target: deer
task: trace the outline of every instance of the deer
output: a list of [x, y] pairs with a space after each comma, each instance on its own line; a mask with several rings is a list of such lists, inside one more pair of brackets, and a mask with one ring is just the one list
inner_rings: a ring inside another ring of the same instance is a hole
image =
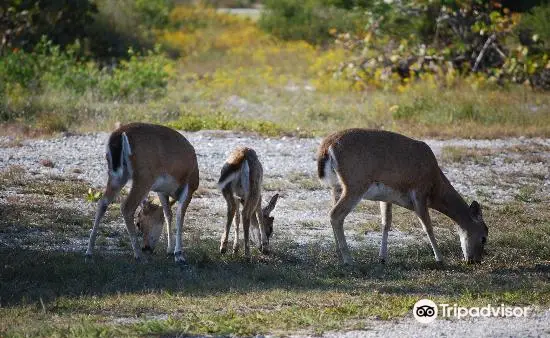
[[[135, 211], [150, 191], [156, 192], [162, 205], [167, 231], [167, 253], [173, 253], [176, 263], [186, 264], [182, 249], [182, 227], [186, 211], [194, 193], [198, 189], [199, 179], [199, 172], [195, 150], [189, 141], [181, 134], [175, 130], [164, 126], [144, 123], [131, 123], [118, 127], [108, 138], [106, 148], [106, 155], [108, 174], [107, 183], [102, 197], [98, 202], [92, 230], [90, 234], [86, 256], [91, 259], [100, 222], [110, 204], [116, 197], [122, 188], [131, 180], [132, 184], [128, 195], [121, 205], [121, 211], [129, 236], [135, 260], [140, 261], [142, 256], [138, 246], [134, 221]], [[169, 202], [171, 196], [177, 204], [175, 242], [171, 232], [172, 214]], [[152, 251], [151, 246], [143, 245], [141, 252]]]
[[392, 204], [414, 211], [428, 237], [437, 263], [442, 264], [443, 259], [436, 242], [429, 213], [430, 208], [439, 211], [454, 221], [458, 226], [458, 232], [464, 260], [468, 263], [480, 263], [488, 234], [488, 229], [483, 219], [481, 205], [475, 200], [469, 206], [452, 185], [442, 171], [431, 148], [425, 143], [400, 134], [387, 131], [355, 128], [336, 132], [323, 139], [317, 151], [317, 166], [319, 179], [331, 188], [332, 196], [332, 208], [330, 212], [330, 220], [336, 244], [338, 255], [345, 265], [353, 264], [346, 241], [343, 226], [345, 218], [362, 199], [380, 202], [382, 237], [379, 257], [381, 264], [387, 260], [387, 242], [392, 220]]
[[249, 236], [249, 228], [251, 221], [254, 228], [260, 251], [265, 254], [269, 253], [269, 240], [272, 234], [274, 218], [271, 214], [279, 198], [279, 194], [275, 194], [264, 208], [261, 207], [262, 198], [261, 192], [263, 177], [263, 169], [256, 153], [253, 149], [245, 147], [238, 147], [232, 151], [223, 166], [218, 183], [218, 187], [221, 191], [227, 205], [227, 217], [224, 231], [222, 236], [219, 250], [222, 255], [226, 252], [231, 224], [234, 219], [235, 227], [233, 253], [237, 253], [239, 249], [238, 239], [240, 218], [239, 213], [239, 205], [242, 204], [242, 221], [244, 235], [245, 257], [250, 259]]
[[[176, 201], [175, 199], [169, 202], [169, 210], [166, 210], [160, 205], [153, 203], [150, 200], [146, 199], [142, 201], [140, 210], [137, 215], [136, 224], [137, 229], [141, 231], [143, 239], [142, 251], [146, 251], [153, 252], [160, 237], [165, 224], [169, 227], [169, 220], [171, 220], [171, 208]], [[167, 254], [171, 254], [171, 247], [167, 246]]]

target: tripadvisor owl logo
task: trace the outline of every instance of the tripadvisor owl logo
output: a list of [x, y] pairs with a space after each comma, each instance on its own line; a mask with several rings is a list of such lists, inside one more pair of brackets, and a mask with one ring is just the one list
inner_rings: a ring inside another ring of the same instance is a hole
[[433, 322], [437, 317], [438, 312], [438, 308], [436, 304], [432, 301], [428, 299], [421, 299], [414, 304], [413, 311], [413, 315], [418, 322], [426, 324]]

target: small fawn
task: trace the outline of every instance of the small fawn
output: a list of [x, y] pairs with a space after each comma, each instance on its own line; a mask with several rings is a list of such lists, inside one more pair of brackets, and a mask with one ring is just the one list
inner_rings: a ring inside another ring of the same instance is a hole
[[268, 253], [269, 239], [272, 233], [274, 217], [269, 215], [275, 207], [279, 195], [276, 193], [262, 210], [261, 205], [261, 189], [263, 177], [263, 169], [255, 151], [252, 148], [238, 147], [231, 153], [223, 166], [219, 180], [218, 185], [227, 203], [227, 217], [225, 229], [221, 239], [220, 252], [225, 253], [227, 248], [228, 236], [233, 219], [235, 219], [235, 236], [233, 246], [233, 253], [238, 252], [239, 220], [239, 204], [243, 205], [242, 215], [245, 247], [245, 257], [250, 258], [249, 239], [249, 231], [250, 221], [253, 224], [257, 237], [260, 250], [264, 253]]

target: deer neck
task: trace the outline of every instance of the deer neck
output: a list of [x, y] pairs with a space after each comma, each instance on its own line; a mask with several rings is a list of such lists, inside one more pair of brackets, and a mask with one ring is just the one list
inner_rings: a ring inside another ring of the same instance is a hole
[[441, 173], [443, 180], [441, 188], [439, 192], [431, 202], [431, 207], [436, 210], [444, 214], [453, 220], [462, 228], [467, 224], [471, 222], [471, 218], [469, 206], [459, 193], [453, 187], [445, 176]]

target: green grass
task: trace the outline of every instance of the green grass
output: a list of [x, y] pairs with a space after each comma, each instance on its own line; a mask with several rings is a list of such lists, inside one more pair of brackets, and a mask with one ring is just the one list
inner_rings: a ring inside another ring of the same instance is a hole
[[470, 161], [479, 164], [487, 164], [491, 162], [488, 156], [494, 155], [497, 151], [492, 149], [480, 148], [455, 147], [453, 146], [446, 146], [442, 148], [441, 158], [443, 162], [451, 162], [449, 163], [458, 162]]
[[[532, 202], [528, 204], [517, 202], [486, 208], [483, 215], [489, 227], [488, 255], [482, 265], [468, 266], [460, 262], [461, 253], [456, 236], [443, 235], [452, 225], [438, 213], [432, 213], [441, 250], [447, 261], [443, 267], [435, 265], [430, 247], [425, 241], [399, 246], [390, 244], [389, 262], [384, 266], [377, 262], [378, 248], [367, 242], [351, 251], [356, 263], [352, 268], [340, 265], [332, 243], [312, 242], [302, 245], [290, 241], [274, 241], [271, 255], [263, 256], [254, 250], [252, 262], [246, 262], [242, 256], [222, 255], [217, 253], [218, 239], [193, 237], [185, 245], [189, 267], [179, 267], [163, 254], [148, 255], [148, 263], [136, 264], [131, 257], [126, 233], [122, 226], [114, 230], [104, 227], [99, 240], [109, 239], [118, 249], [98, 252], [92, 262], [86, 262], [81, 251], [56, 250], [57, 245], [76, 239], [86, 239], [94, 209], [76, 210], [66, 207], [52, 207], [47, 202], [53, 198], [60, 202], [86, 198], [87, 191], [80, 182], [52, 180], [45, 181], [23, 180], [17, 168], [0, 174], [3, 189], [21, 191], [7, 204], [1, 204], [0, 234], [22, 238], [22, 245], [0, 248], [0, 336], [163, 336], [187, 334], [240, 335], [306, 333], [320, 333], [331, 330], [362, 329], [369, 318], [390, 319], [409, 315], [413, 304], [420, 298], [429, 298], [437, 302], [457, 303], [463, 306], [482, 306], [486, 303], [544, 307], [550, 305], [550, 261], [550, 215], [546, 203]], [[395, 212], [394, 226], [405, 232], [418, 230], [410, 213]], [[117, 206], [109, 210], [107, 222], [120, 218]], [[55, 231], [55, 236], [31, 236], [37, 231]], [[379, 231], [377, 222], [365, 226], [368, 230]], [[303, 222], [300, 227], [313, 227], [317, 224]], [[41, 191], [52, 191], [51, 195], [43, 195]]]
[[168, 126], [180, 130], [192, 131], [205, 130], [230, 130], [256, 132], [261, 135], [269, 136], [273, 136], [285, 134], [292, 134], [292, 131], [285, 128], [275, 123], [267, 121], [247, 119], [238, 119], [226, 113], [209, 113], [201, 115], [195, 114], [187, 114], [183, 115], [176, 120], [167, 123]]

